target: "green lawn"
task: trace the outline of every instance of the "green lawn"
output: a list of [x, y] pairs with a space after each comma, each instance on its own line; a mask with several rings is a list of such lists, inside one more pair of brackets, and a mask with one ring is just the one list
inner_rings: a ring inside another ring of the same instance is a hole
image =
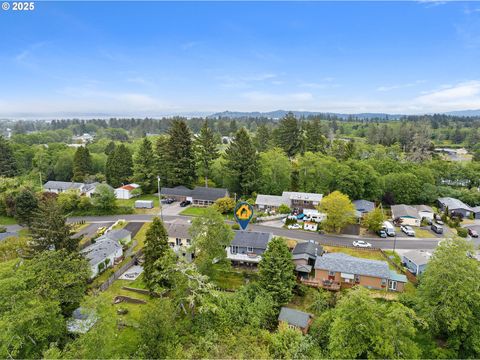
[[247, 282], [256, 281], [258, 277], [258, 273], [252, 270], [238, 270], [233, 268], [230, 270], [218, 269], [211, 278], [212, 282], [216, 285], [221, 289], [230, 290], [235, 290], [246, 284]]
[[[205, 207], [200, 207], [190, 206], [186, 208], [180, 213], [180, 215], [191, 216], [204, 216], [205, 212], [207, 208]], [[233, 213], [228, 213], [230, 214], [225, 214], [223, 215], [226, 220], [234, 220]]]
[[0, 216], [0, 225], [13, 225], [17, 224], [17, 221], [12, 217]]

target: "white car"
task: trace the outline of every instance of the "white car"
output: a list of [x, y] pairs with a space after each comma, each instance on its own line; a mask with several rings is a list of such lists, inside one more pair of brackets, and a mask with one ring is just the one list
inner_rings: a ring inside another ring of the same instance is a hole
[[359, 240], [355, 241], [353, 241], [353, 246], [356, 247], [369, 248], [373, 246], [369, 243], [365, 241]]
[[411, 228], [413, 227], [407, 226], [403, 226], [402, 224], [401, 229], [406, 235], [413, 237], [415, 236], [415, 231]]
[[288, 229], [292, 229], [296, 230], [297, 229], [301, 229], [301, 226], [298, 224], [292, 224], [287, 226]]

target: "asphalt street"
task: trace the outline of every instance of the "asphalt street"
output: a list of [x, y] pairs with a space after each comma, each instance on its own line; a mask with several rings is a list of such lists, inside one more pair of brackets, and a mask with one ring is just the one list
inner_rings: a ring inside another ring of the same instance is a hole
[[[328, 235], [298, 230], [290, 230], [281, 228], [277, 228], [256, 224], [250, 224], [248, 230], [264, 232], [269, 232], [276, 236], [281, 236], [297, 240], [315, 240], [324, 245], [351, 245], [354, 240], [361, 237], [347, 235]], [[442, 238], [421, 239], [401, 237], [384, 239], [380, 238], [368, 238], [362, 237], [360, 238], [369, 242], [373, 245], [372, 246], [386, 250], [390, 250], [394, 248], [399, 249], [434, 249]], [[106, 223], [113, 222], [119, 219], [123, 219], [130, 222], [150, 222], [155, 215], [132, 214], [134, 215], [91, 216], [69, 218], [69, 222], [73, 222], [81, 220], [93, 223]], [[164, 221], [184, 220], [186, 222], [192, 219], [191, 217], [179, 215], [167, 215], [163, 217]]]

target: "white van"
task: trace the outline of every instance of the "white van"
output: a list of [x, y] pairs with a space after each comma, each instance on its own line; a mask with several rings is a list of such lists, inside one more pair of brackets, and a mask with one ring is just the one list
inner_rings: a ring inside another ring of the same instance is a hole
[[384, 221], [383, 225], [383, 229], [387, 234], [387, 235], [392, 237], [395, 236], [395, 229], [393, 225], [388, 221]]

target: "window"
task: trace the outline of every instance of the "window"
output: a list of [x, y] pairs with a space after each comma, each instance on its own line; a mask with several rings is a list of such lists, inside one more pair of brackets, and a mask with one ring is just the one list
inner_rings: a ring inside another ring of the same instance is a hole
[[238, 252], [238, 246], [231, 246], [231, 253], [233, 254], [237, 254]]
[[252, 253], [253, 251], [253, 247], [247, 247], [247, 252]]
[[356, 283], [360, 283], [360, 276], [361, 275], [355, 274], [354, 278], [355, 282]]
[[389, 289], [392, 290], [396, 290], [397, 288], [397, 281], [392, 280], [391, 282], [390, 280]]
[[180, 238], [176, 238], [176, 244], [177, 246], [181, 246], [182, 242]]
[[387, 280], [386, 279], [382, 279], [381, 282], [381, 287], [384, 288], [387, 284]]
[[186, 241], [187, 245], [191, 245], [191, 239], [186, 239]]
[[335, 272], [333, 271], [329, 271], [328, 274], [330, 276], [335, 276]]

